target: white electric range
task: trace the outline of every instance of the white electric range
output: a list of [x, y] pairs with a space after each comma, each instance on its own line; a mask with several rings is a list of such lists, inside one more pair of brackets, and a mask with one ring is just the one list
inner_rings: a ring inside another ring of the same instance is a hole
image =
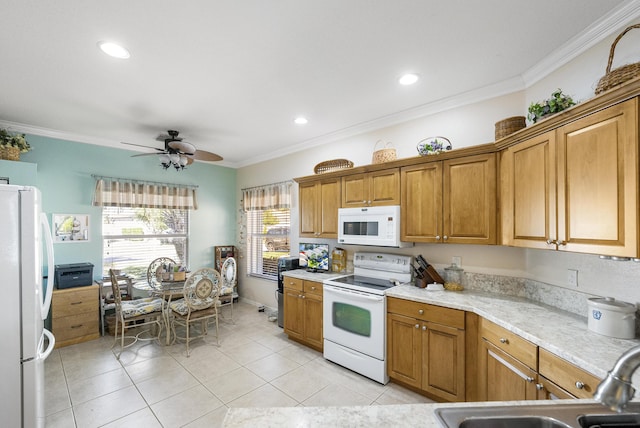
[[412, 256], [390, 254], [361, 252], [354, 254], [354, 274], [343, 276], [323, 281], [323, 312], [324, 354], [325, 358], [385, 385], [389, 381], [386, 369], [386, 290], [396, 285], [411, 282]]

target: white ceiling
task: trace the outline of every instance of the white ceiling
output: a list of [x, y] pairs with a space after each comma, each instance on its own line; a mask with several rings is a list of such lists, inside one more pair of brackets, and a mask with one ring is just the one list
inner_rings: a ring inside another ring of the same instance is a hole
[[[162, 147], [155, 137], [173, 128], [198, 148], [222, 155], [226, 166], [243, 166], [307, 147], [344, 134], [413, 116], [431, 103], [507, 81], [522, 89], [532, 83], [528, 75], [552, 55], [556, 66], [588, 44], [618, 32], [627, 12], [638, 7], [632, 0], [314, 0], [196, 0], [182, 1], [160, 0], [63, 1], [3, 0], [0, 46], [0, 124], [14, 130], [131, 150], [120, 141]], [[123, 61], [105, 56], [95, 45], [101, 40], [118, 41], [131, 51], [131, 58]], [[419, 73], [421, 80], [410, 88], [397, 85], [397, 77], [408, 71]], [[310, 122], [303, 127], [292, 123], [297, 114], [307, 116]]]

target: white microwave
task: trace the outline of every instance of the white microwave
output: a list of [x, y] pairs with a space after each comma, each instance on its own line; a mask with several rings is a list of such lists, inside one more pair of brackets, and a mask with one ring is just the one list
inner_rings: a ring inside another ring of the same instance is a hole
[[400, 206], [396, 205], [392, 206], [363, 207], [359, 208], [342, 208], [338, 209], [338, 244], [364, 245], [386, 247], [402, 247], [411, 246], [412, 243], [400, 241]]

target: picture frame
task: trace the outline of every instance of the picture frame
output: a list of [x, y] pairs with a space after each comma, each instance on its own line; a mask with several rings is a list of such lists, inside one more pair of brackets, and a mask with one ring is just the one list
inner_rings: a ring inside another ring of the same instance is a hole
[[75, 243], [88, 242], [90, 238], [89, 232], [90, 220], [90, 215], [86, 214], [52, 214], [52, 235], [54, 243]]
[[10, 184], [10, 183], [9, 177], [0, 177], [0, 184]]

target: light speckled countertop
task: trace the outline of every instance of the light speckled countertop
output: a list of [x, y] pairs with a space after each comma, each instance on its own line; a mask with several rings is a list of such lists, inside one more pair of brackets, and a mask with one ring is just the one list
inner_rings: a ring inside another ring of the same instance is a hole
[[[410, 300], [472, 312], [501, 326], [600, 377], [604, 377], [622, 353], [632, 347], [640, 344], [640, 340], [628, 340], [605, 337], [588, 330], [586, 318], [523, 298], [466, 290], [461, 292], [443, 291], [429, 291], [409, 285], [399, 285], [388, 290], [387, 296]], [[228, 410], [223, 427], [246, 427], [250, 426], [273, 427], [316, 427], [335, 426], [368, 427], [411, 426], [442, 427], [434, 413], [435, 408], [447, 407], [484, 406], [531, 404], [533, 402], [485, 403], [422, 404], [377, 406], [337, 407], [253, 408], [233, 408]], [[302, 270], [288, 271], [284, 275], [302, 279], [320, 281], [341, 275], [333, 273], [310, 273]], [[640, 384], [640, 372], [632, 378], [635, 385]]]

